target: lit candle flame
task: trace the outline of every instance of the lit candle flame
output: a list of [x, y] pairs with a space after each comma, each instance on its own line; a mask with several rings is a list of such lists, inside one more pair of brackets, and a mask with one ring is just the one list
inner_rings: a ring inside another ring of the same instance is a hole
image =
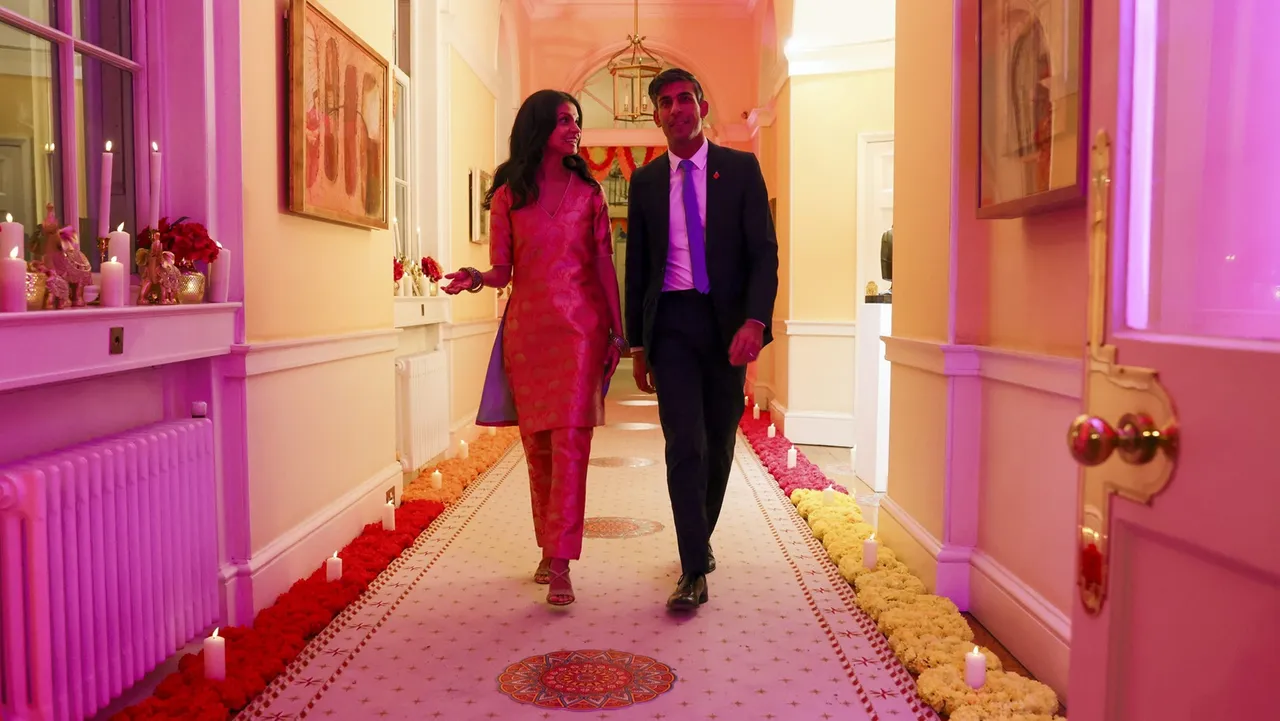
[[117, 256], [112, 256], [110, 260], [111, 263], [115, 263], [119, 261], [117, 261]]
[[105, 145], [105, 152], [111, 152], [113, 147], [113, 145], [112, 141], [108, 140]]
[[118, 226], [116, 230], [116, 232], [123, 232], [124, 223], [122, 221]]
[[154, 141], [151, 144], [151, 145], [153, 152], [158, 152], [158, 143]]
[[975, 645], [975, 646], [972, 653], [975, 655], [980, 655], [980, 651], [978, 646]]
[[868, 539], [868, 540], [873, 542], [876, 541], [875, 534], [873, 533]]
[[10, 252], [9, 257], [12, 259], [16, 259], [18, 254], [18, 247], [13, 247]]
[[211, 638], [218, 638], [219, 636], [220, 626], [219, 628], [215, 628], [214, 632], [212, 633]]
[[333, 555], [333, 558], [336, 559], [338, 558], [338, 552], [335, 551]]
[[12, 223], [13, 221], [13, 217], [10, 213], [6, 213], [6, 222], [8, 223]]

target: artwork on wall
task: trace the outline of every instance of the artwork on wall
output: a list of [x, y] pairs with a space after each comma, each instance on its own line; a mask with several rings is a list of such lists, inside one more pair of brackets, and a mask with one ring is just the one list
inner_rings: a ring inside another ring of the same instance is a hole
[[1012, 218], [1084, 202], [1087, 177], [1088, 60], [1089, 0], [979, 0], [979, 145], [977, 217], [982, 218]]
[[383, 229], [388, 227], [388, 179], [387, 175], [389, 63], [314, 0], [291, 0], [289, 20], [289, 149], [290, 155], [288, 207], [293, 213], [356, 226]]
[[483, 201], [492, 186], [493, 180], [492, 174], [484, 170], [472, 169], [469, 177], [470, 217], [470, 240], [474, 243], [487, 243], [490, 236], [490, 215], [483, 207]]

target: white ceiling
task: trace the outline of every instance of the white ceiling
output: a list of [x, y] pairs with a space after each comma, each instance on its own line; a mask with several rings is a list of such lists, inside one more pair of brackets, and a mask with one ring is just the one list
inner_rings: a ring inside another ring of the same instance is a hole
[[[634, 12], [634, 0], [522, 0], [531, 17], [538, 19], [566, 16], [617, 17], [631, 17]], [[748, 15], [760, 0], [639, 0], [639, 14], [643, 17], [701, 15]]]

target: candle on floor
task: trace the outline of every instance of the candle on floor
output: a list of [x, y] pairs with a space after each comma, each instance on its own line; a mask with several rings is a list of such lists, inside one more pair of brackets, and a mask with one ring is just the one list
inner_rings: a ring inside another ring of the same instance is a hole
[[495, 436], [496, 434], [496, 427], [490, 426], [487, 429], [487, 434], [490, 436]]
[[431, 486], [433, 489], [438, 490], [442, 488], [442, 475], [438, 469], [432, 473], [431, 478]]
[[211, 636], [205, 639], [203, 643], [205, 679], [216, 681], [224, 681], [226, 674], [226, 653], [225, 638], [219, 636], [220, 627], [215, 629]]
[[787, 469], [794, 469], [797, 464], [798, 456], [797, 449], [793, 446], [789, 448], [787, 455]]
[[99, 283], [100, 289], [100, 302], [103, 307], [123, 307], [125, 298], [126, 276], [123, 263], [119, 262], [116, 256], [112, 256], [110, 260], [102, 263]]
[[150, 200], [148, 220], [150, 229], [159, 231], [162, 161], [162, 157], [156, 142], [151, 142], [152, 151], [150, 155]]
[[336, 551], [332, 557], [326, 560], [326, 578], [328, 582], [334, 582], [340, 580], [343, 572], [342, 564], [342, 559], [338, 557], [338, 553]]
[[761, 410], [759, 404], [753, 406], [752, 416], [753, 414], [753, 419], [758, 420], [760, 417]]
[[767, 434], [768, 438], [776, 438], [776, 425], [771, 423], [768, 428]]
[[19, 248], [15, 246], [9, 252], [8, 256], [0, 259], [0, 312], [18, 312], [27, 310], [26, 289], [27, 263], [19, 254]]
[[108, 140], [105, 145], [105, 151], [102, 156], [100, 183], [100, 193], [98, 213], [98, 238], [108, 237], [111, 200], [113, 163], [112, 142]]
[[863, 567], [869, 570], [874, 570], [878, 562], [878, 543], [874, 533], [864, 541], [863, 548]]
[[981, 652], [979, 648], [975, 646], [972, 651], [966, 654], [965, 659], [965, 678], [967, 685], [974, 689], [978, 689], [985, 685], [987, 665], [985, 656]]
[[22, 224], [13, 222], [12, 214], [6, 214], [6, 221], [0, 224], [0, 258], [8, 258], [14, 248], [18, 249], [18, 257], [25, 257], [25, 232]]
[[395, 518], [396, 509], [394, 501], [389, 501], [386, 505], [383, 510], [382, 526], [384, 531], [392, 532], [396, 530], [396, 516]]
[[459, 449], [458, 458], [464, 460], [469, 457], [469, 448], [467, 442], [464, 440], [460, 440], [459, 445]]
[[833, 505], [835, 502], [835, 492], [833, 486], [829, 485], [823, 492], [823, 499], [824, 505]]
[[223, 246], [215, 241], [218, 248], [218, 256], [210, 266], [210, 284], [209, 301], [215, 303], [224, 303], [228, 301], [231, 270], [231, 253]]

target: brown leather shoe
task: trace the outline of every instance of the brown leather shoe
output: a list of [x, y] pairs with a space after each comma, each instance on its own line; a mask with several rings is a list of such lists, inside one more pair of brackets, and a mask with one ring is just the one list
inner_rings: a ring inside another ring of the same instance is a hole
[[708, 602], [709, 597], [705, 573], [693, 575], [682, 575], [675, 590], [668, 599], [667, 604], [668, 609], [674, 611], [695, 611], [699, 606]]

